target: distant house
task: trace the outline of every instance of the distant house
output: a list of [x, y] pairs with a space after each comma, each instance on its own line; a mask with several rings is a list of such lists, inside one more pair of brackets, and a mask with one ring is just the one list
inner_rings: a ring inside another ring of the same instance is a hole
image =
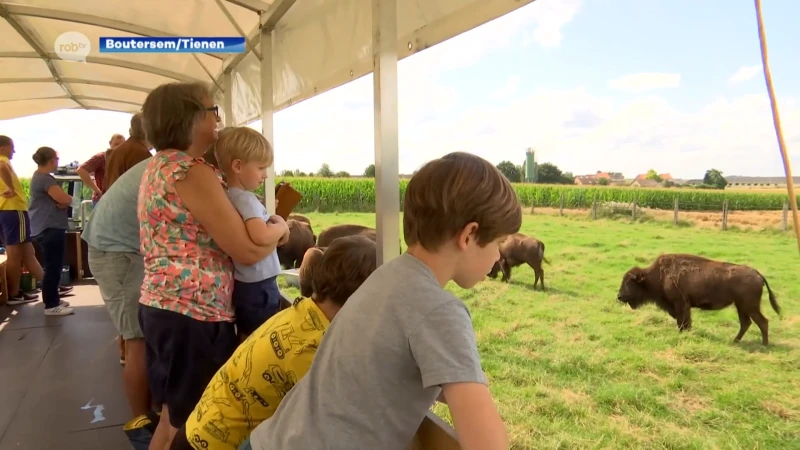
[[[727, 176], [725, 178], [728, 183], [727, 188], [741, 189], [756, 188], [760, 189], [771, 188], [786, 188], [786, 177], [759, 177], [737, 176]], [[800, 177], [793, 177], [793, 184], [800, 184]]]
[[[662, 181], [671, 180], [674, 178], [668, 173], [661, 173], [663, 174], [658, 174]], [[647, 179], [647, 175], [646, 173], [644, 174], [640, 174], [636, 176], [635, 180], [643, 180]]]
[[632, 187], [640, 187], [647, 188], [662, 187], [661, 183], [651, 179], [641, 179], [637, 177], [630, 185]]
[[592, 176], [576, 176], [574, 179], [574, 183], [577, 185], [597, 185], [599, 181], [599, 179]]
[[615, 172], [611, 172], [597, 171], [595, 174], [576, 176], [574, 180], [576, 185], [595, 185], [599, 184], [599, 180], [604, 178], [608, 180], [610, 185], [617, 184], [625, 179], [622, 173]]

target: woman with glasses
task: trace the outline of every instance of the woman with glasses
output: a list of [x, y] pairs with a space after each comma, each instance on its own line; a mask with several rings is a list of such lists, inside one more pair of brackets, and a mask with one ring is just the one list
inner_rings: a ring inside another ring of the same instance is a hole
[[40, 248], [43, 258], [42, 296], [45, 315], [59, 316], [70, 315], [73, 311], [68, 302], [59, 299], [64, 290], [59, 288], [66, 246], [66, 233], [68, 226], [67, 208], [72, 204], [73, 198], [66, 193], [51, 174], [57, 169], [59, 159], [55, 150], [49, 147], [41, 147], [32, 156], [38, 167], [30, 180], [30, 199], [28, 208], [30, 219], [30, 231], [33, 239]]

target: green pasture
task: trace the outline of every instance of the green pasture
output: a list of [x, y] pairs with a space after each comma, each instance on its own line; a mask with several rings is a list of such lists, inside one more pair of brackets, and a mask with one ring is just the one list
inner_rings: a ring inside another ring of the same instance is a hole
[[[532, 291], [533, 273], [529, 267], [515, 268], [510, 285], [488, 279], [469, 291], [449, 286], [470, 307], [485, 369], [515, 449], [781, 449], [800, 448], [800, 259], [795, 242], [786, 234], [704, 230], [652, 223], [606, 220], [593, 221], [562, 217], [525, 215], [522, 232], [544, 240], [551, 266], [544, 265], [547, 292]], [[687, 252], [753, 266], [766, 276], [784, 312], [781, 319], [773, 312], [764, 294], [762, 310], [770, 322], [770, 347], [762, 347], [759, 329], [754, 324], [739, 345], [731, 342], [740, 327], [734, 308], [716, 312], [693, 311], [693, 331], [679, 334], [672, 318], [651, 306], [633, 312], [615, 299], [623, 273], [634, 265], [647, 265], [661, 252]], [[342, 223], [356, 223], [374, 226], [374, 215], [354, 213], [329, 214], [309, 213], [316, 233], [329, 226]], [[446, 405], [436, 405], [435, 411], [449, 421]]]

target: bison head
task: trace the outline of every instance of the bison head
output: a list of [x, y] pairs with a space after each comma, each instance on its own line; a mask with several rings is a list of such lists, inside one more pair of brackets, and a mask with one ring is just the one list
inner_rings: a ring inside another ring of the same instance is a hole
[[646, 294], [646, 289], [644, 285], [645, 279], [645, 275], [641, 269], [637, 268], [633, 268], [624, 275], [617, 297], [618, 300], [629, 305], [632, 309], [636, 309], [643, 305], [647, 301]]

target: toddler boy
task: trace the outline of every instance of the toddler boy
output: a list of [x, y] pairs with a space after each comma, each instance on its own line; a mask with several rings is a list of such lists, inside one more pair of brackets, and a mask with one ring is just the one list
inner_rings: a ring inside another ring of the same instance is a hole
[[[289, 236], [288, 226], [282, 218], [276, 215], [270, 216], [266, 209], [253, 192], [262, 185], [267, 175], [267, 170], [273, 163], [274, 157], [272, 147], [262, 134], [248, 127], [228, 127], [220, 133], [214, 150], [217, 166], [225, 178], [228, 197], [245, 222], [247, 231], [252, 241], [258, 245], [277, 247], [285, 243]], [[277, 277], [281, 272], [277, 251], [273, 251], [268, 257], [253, 265], [235, 264], [232, 300], [235, 310], [237, 330], [241, 340], [245, 338], [268, 319], [278, 312], [280, 304], [280, 293], [277, 283]]]

